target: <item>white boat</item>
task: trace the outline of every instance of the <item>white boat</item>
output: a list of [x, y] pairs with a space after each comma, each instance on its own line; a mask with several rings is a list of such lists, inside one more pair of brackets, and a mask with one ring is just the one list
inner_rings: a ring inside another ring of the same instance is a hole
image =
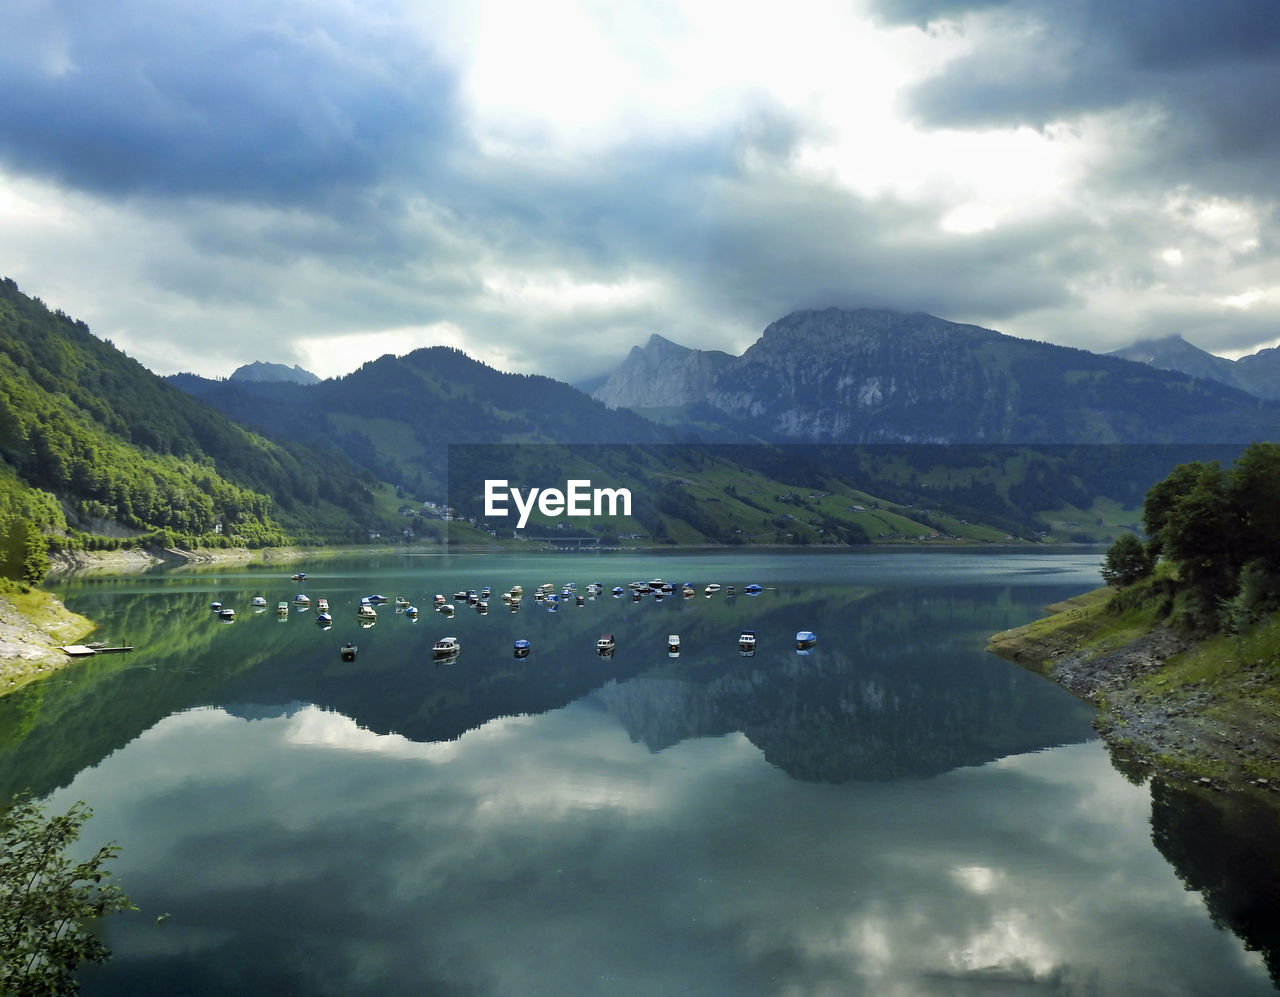
[[251, 601], [251, 605], [254, 607], [263, 607], [267, 606], [267, 600], [261, 596], [255, 596]]
[[287, 602], [282, 601], [277, 603], [276, 611], [278, 616], [282, 618], [287, 618], [289, 611], [289, 606]]
[[370, 603], [362, 602], [358, 608], [357, 614], [360, 619], [377, 619], [377, 613], [375, 609]]
[[418, 607], [411, 605], [407, 605], [404, 610], [404, 614], [411, 619], [415, 619], [418, 617], [419, 613]]
[[304, 594], [300, 593], [294, 596], [294, 604], [300, 607], [310, 606], [310, 598]]
[[225, 606], [219, 609], [218, 614], [219, 618], [225, 621], [232, 621], [235, 617], [235, 612], [233, 608]]
[[433, 602], [436, 606], [440, 606], [445, 604], [446, 600], [445, 596], [440, 593], [436, 593], [433, 598]]
[[816, 643], [817, 639], [817, 634], [811, 631], [801, 630], [796, 633], [795, 638], [797, 650], [806, 650], [813, 647]]
[[455, 610], [454, 604], [446, 603], [437, 607], [437, 611], [444, 616], [452, 616]]
[[409, 605], [409, 601], [401, 596], [397, 595], [395, 598], [395, 606], [402, 610]]
[[437, 658], [448, 657], [458, 654], [460, 650], [460, 642], [458, 638], [454, 636], [447, 636], [441, 638], [434, 643], [433, 648], [433, 656]]
[[523, 593], [523, 588], [521, 584], [517, 584], [510, 587], [509, 591], [512, 596], [521, 596]]
[[615, 649], [616, 643], [613, 633], [604, 634], [597, 640], [596, 647], [597, 653], [604, 655], [611, 654]]
[[720, 583], [709, 583], [704, 590], [704, 594], [709, 595], [720, 591], [721, 587]]
[[739, 636], [738, 643], [740, 651], [755, 651], [757, 640], [755, 632], [751, 630], [743, 630]]
[[670, 634], [667, 641], [668, 651], [674, 654], [678, 654], [680, 647], [680, 636], [677, 634]]
[[319, 612], [328, 612], [330, 608], [327, 598], [321, 597], [317, 599], [317, 608]]
[[304, 572], [297, 572], [290, 576], [292, 580], [298, 581], [305, 580], [308, 575]]

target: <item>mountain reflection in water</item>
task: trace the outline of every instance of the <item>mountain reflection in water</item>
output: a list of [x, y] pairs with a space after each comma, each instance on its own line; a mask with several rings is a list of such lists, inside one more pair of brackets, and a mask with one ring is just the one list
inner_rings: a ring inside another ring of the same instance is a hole
[[[274, 605], [294, 584], [249, 570], [67, 583], [64, 599], [140, 649], [132, 655], [91, 660], [0, 703], [0, 783], [94, 806], [87, 837], [121, 843], [115, 870], [142, 911], [107, 924], [114, 960], [83, 973], [83, 994], [278, 992], [365, 994], [470, 993], [671, 994], [1052, 992], [1075, 993], [1271, 993], [1265, 960], [1213, 925], [1216, 917], [1265, 950], [1274, 936], [1263, 898], [1226, 873], [1269, 845], [1227, 817], [1208, 819], [1179, 795], [1127, 782], [1090, 731], [1091, 710], [1056, 687], [983, 651], [987, 635], [1042, 614], [1042, 606], [1096, 585], [1096, 556], [1030, 555], [769, 556], [769, 577], [745, 557], [397, 559], [309, 569], [308, 591], [334, 605], [334, 628], [323, 632], [306, 613], [209, 619], [210, 599], [239, 607], [260, 591]], [[604, 596], [548, 614], [534, 607], [409, 620], [385, 608], [373, 628], [357, 631], [354, 602], [374, 590], [428, 604], [430, 592], [505, 585], [657, 577], [767, 584], [762, 596], [633, 602]], [[462, 640], [457, 662], [433, 664], [430, 643], [446, 632]], [[821, 635], [810, 655], [796, 655], [791, 635], [804, 628]], [[746, 626], [761, 635], [755, 656], [738, 654], [736, 636]], [[616, 634], [616, 655], [602, 660], [593, 648], [600, 632]], [[359, 660], [343, 663], [336, 649], [358, 636]], [[515, 636], [533, 641], [529, 658], [512, 658]], [[667, 634], [681, 634], [681, 656], [668, 657]]]

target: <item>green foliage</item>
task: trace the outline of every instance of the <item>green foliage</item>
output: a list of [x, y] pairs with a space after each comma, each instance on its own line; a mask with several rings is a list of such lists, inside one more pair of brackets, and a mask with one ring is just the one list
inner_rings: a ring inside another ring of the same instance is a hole
[[99, 546], [103, 539], [152, 539], [159, 531], [174, 544], [193, 546], [209, 541], [254, 546], [279, 545], [300, 537], [342, 540], [357, 539], [370, 524], [371, 500], [365, 484], [347, 462], [317, 447], [275, 443], [249, 431], [163, 381], [71, 319], [22, 294], [11, 279], [0, 280], [0, 486], [0, 569], [6, 577], [38, 580], [47, 568], [47, 551], [56, 536], [69, 546]]
[[102, 846], [89, 858], [75, 863], [66, 853], [92, 812], [83, 802], [75, 804], [65, 815], [44, 818], [42, 806], [21, 795], [0, 819], [0, 992], [8, 994], [73, 994], [79, 989], [73, 974], [82, 962], [106, 962], [110, 954], [105, 944], [90, 931], [90, 922], [113, 912], [136, 909], [117, 885], [108, 881], [111, 874], [103, 865], [119, 853], [114, 843]]
[[1124, 587], [1148, 576], [1153, 568], [1154, 562], [1144, 544], [1133, 534], [1126, 533], [1120, 536], [1106, 553], [1101, 571], [1102, 578], [1110, 587]]
[[1242, 626], [1280, 603], [1280, 445], [1270, 442], [1251, 444], [1227, 472], [1215, 461], [1182, 463], [1147, 492], [1142, 519], [1149, 537], [1147, 554], [1162, 558], [1175, 568], [1181, 584], [1172, 614], [1177, 622], [1189, 630], [1207, 632]]

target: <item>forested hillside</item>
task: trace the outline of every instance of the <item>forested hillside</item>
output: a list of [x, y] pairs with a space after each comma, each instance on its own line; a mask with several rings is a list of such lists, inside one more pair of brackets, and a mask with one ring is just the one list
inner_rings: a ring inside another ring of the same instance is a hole
[[5, 577], [38, 576], [41, 555], [51, 546], [106, 547], [123, 545], [272, 545], [301, 540], [356, 540], [371, 523], [370, 484], [335, 453], [322, 454], [302, 445], [273, 443], [236, 425], [220, 413], [163, 381], [108, 343], [93, 337], [87, 326], [22, 294], [14, 280], [0, 280], [0, 528], [0, 553]]

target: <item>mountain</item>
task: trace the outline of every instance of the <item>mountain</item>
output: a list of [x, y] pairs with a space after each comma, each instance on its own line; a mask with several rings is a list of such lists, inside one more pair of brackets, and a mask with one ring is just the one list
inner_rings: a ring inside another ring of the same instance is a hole
[[1201, 350], [1177, 335], [1159, 339], [1143, 340], [1128, 347], [1113, 351], [1107, 355], [1146, 364], [1159, 369], [1181, 372], [1192, 377], [1216, 381], [1269, 400], [1280, 400], [1280, 349], [1270, 348], [1234, 361]]
[[[708, 410], [717, 413], [724, 426], [773, 442], [842, 443], [1192, 443], [1241, 442], [1274, 436], [1280, 428], [1280, 407], [1225, 385], [1085, 351], [1022, 339], [920, 313], [830, 309], [795, 312], [771, 324], [742, 356], [719, 362], [697, 409], [689, 404], [699, 396], [691, 390], [680, 396], [689, 408], [688, 426], [708, 424]], [[635, 351], [617, 371], [619, 383], [636, 385], [647, 356], [672, 366], [690, 357], [674, 349], [646, 347], [637, 358]], [[681, 378], [673, 366], [668, 376], [684, 386], [697, 383], [693, 376]], [[629, 397], [644, 397], [636, 386]], [[664, 400], [676, 405], [674, 393]]]
[[296, 364], [291, 367], [282, 364], [256, 361], [240, 366], [231, 374], [229, 380], [234, 381], [267, 382], [285, 382], [303, 384], [314, 384], [319, 382], [320, 378]]
[[347, 375], [308, 385], [281, 382], [217, 381], [176, 374], [172, 382], [239, 422], [310, 445], [331, 445], [381, 479], [405, 486], [420, 497], [443, 499], [449, 445], [519, 443], [648, 443], [674, 440], [674, 434], [629, 411], [612, 409], [569, 385], [543, 376], [500, 372], [451, 347], [426, 347], [400, 357], [386, 355]]
[[690, 405], [706, 400], [719, 373], [736, 358], [724, 352], [691, 349], [674, 343], [654, 333], [643, 347], [634, 347], [620, 366], [608, 375], [604, 383], [592, 392], [593, 396], [613, 408], [647, 409]]
[[0, 565], [9, 577], [31, 551], [32, 528], [52, 546], [116, 546], [136, 540], [152, 545], [237, 543], [277, 545], [297, 540], [348, 540], [363, 536], [373, 517], [372, 495], [355, 468], [332, 452], [274, 442], [232, 423], [223, 415], [172, 386], [91, 333], [86, 325], [23, 294], [10, 278], [0, 281]]

